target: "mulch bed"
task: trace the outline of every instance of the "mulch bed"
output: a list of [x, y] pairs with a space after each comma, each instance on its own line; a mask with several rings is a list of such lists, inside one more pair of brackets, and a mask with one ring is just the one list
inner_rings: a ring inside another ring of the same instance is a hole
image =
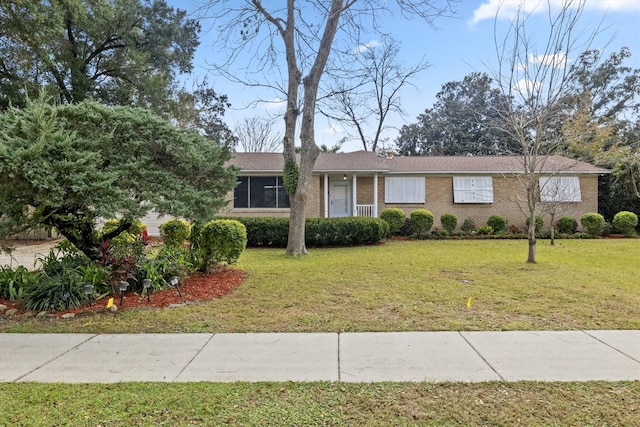
[[[242, 283], [246, 275], [244, 271], [228, 268], [222, 268], [211, 274], [195, 273], [185, 279], [181, 280], [179, 285], [184, 301], [180, 296], [177, 290], [173, 287], [154, 292], [150, 295], [150, 302], [147, 297], [133, 292], [125, 292], [122, 306], [120, 306], [120, 295], [109, 296], [94, 302], [92, 306], [85, 306], [54, 313], [59, 317], [68, 313], [76, 314], [94, 310], [104, 310], [110, 297], [114, 298], [113, 302], [118, 308], [127, 310], [141, 307], [168, 308], [170, 304], [182, 304], [186, 302], [205, 302], [229, 294]], [[4, 304], [9, 308], [16, 308], [20, 311], [16, 314], [22, 314], [26, 311], [20, 308], [17, 301], [9, 301], [0, 299], [0, 304]]]

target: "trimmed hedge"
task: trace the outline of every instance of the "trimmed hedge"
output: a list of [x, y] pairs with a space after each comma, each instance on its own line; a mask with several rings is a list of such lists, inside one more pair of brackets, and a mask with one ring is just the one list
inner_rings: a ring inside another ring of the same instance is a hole
[[597, 237], [602, 235], [605, 225], [605, 221], [603, 216], [599, 214], [595, 213], [585, 213], [580, 219], [581, 224], [585, 229], [588, 235], [592, 237]]
[[418, 209], [411, 212], [410, 216], [416, 238], [425, 237], [432, 227], [434, 222], [434, 217], [432, 213], [428, 210], [424, 209]]
[[573, 218], [568, 216], [564, 216], [557, 220], [556, 224], [556, 228], [560, 233], [567, 234], [572, 234], [576, 232], [578, 226], [577, 221]]
[[492, 232], [496, 232], [497, 233], [502, 231], [506, 229], [507, 222], [503, 216], [496, 214], [494, 214], [489, 217], [487, 221], [487, 225], [492, 228]]
[[[348, 246], [374, 244], [389, 236], [389, 224], [382, 219], [366, 217], [345, 217], [343, 218], [307, 218], [305, 228], [305, 237], [306, 245], [310, 247], [341, 246]], [[247, 247], [286, 247], [288, 238], [289, 218], [257, 217], [234, 217], [233, 219], [245, 225], [247, 232]]]
[[380, 214], [380, 218], [385, 221], [389, 224], [391, 234], [397, 234], [400, 230], [404, 224], [406, 217], [404, 211], [398, 208], [385, 208]]
[[232, 264], [236, 262], [246, 247], [247, 239], [246, 227], [240, 221], [225, 219], [219, 219], [210, 221], [203, 225], [198, 237], [198, 247], [197, 249], [202, 257], [205, 271], [210, 271], [216, 266], [224, 262], [228, 264]]
[[189, 223], [181, 219], [172, 219], [163, 223], [160, 227], [160, 231], [165, 245], [170, 246], [181, 246], [190, 236], [190, 227]]
[[446, 213], [441, 215], [440, 220], [442, 226], [450, 235], [454, 231], [457, 225], [457, 218], [454, 214]]
[[625, 236], [628, 237], [633, 237], [635, 234], [635, 228], [638, 224], [638, 218], [636, 214], [632, 212], [628, 211], [622, 211], [617, 213], [614, 217], [613, 222], [613, 226]]

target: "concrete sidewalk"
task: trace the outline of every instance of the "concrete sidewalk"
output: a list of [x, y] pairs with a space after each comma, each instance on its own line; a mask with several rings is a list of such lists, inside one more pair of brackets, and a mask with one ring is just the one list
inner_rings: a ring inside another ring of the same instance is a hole
[[640, 331], [544, 331], [540, 332], [423, 332], [365, 333], [159, 334], [0, 334], [0, 382], [25, 382], [104, 383], [139, 381], [167, 382], [298, 381], [328, 381], [361, 382], [395, 381], [464, 382], [532, 380], [547, 381], [640, 380]]

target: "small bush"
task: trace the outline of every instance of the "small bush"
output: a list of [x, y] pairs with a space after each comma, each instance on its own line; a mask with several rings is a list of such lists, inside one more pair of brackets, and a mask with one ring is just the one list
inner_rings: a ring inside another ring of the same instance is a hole
[[491, 226], [487, 225], [479, 227], [476, 231], [477, 235], [489, 235], [493, 234], [494, 230]]
[[309, 246], [323, 247], [328, 246], [347, 246], [371, 244], [377, 243], [389, 235], [389, 224], [385, 221], [378, 218], [362, 217], [347, 217], [343, 218], [311, 218], [306, 220], [305, 236], [306, 244]]
[[564, 216], [559, 219], [556, 223], [556, 228], [559, 233], [568, 234], [572, 234], [576, 232], [578, 224], [576, 220], [572, 217]]
[[432, 213], [425, 209], [418, 209], [411, 212], [410, 216], [414, 231], [416, 237], [425, 237], [433, 225], [434, 221], [434, 217]]
[[507, 222], [506, 222], [505, 218], [500, 215], [496, 214], [494, 214], [489, 217], [486, 224], [492, 228], [494, 232], [499, 232], [505, 230]]
[[246, 247], [247, 241], [247, 236], [246, 227], [241, 223], [234, 220], [221, 219], [210, 221], [204, 225], [200, 233], [198, 245], [198, 249], [203, 261], [201, 269], [205, 271], [209, 271], [223, 262], [229, 264], [235, 263]]
[[[122, 233], [112, 239], [112, 243], [132, 243], [143, 231], [147, 229], [147, 225], [137, 219], [134, 219], [130, 227]], [[110, 219], [105, 222], [100, 235], [104, 235], [117, 229], [120, 224], [121, 219]]]
[[[544, 219], [540, 216], [536, 215], [535, 218], [535, 234], [540, 233], [544, 224]], [[525, 221], [527, 231], [530, 223], [530, 219], [528, 216]]]
[[406, 217], [404, 223], [399, 232], [399, 235], [404, 236], [411, 236], [415, 233], [414, 232], [413, 226], [411, 222], [411, 218]]
[[601, 236], [604, 229], [605, 223], [604, 217], [597, 213], [585, 213], [580, 219], [581, 224], [584, 228], [590, 237], [597, 237]]
[[453, 214], [446, 213], [441, 215], [440, 220], [442, 226], [450, 235], [454, 231], [457, 225], [457, 217]]
[[632, 212], [626, 211], [622, 211], [617, 213], [614, 217], [613, 222], [613, 227], [621, 233], [627, 237], [631, 237], [635, 235], [635, 228], [638, 224], [638, 218], [636, 214]]
[[17, 300], [22, 298], [24, 291], [32, 280], [31, 277], [31, 273], [23, 266], [18, 266], [14, 269], [9, 266], [0, 267], [0, 298], [11, 300]]
[[405, 220], [405, 212], [398, 208], [385, 208], [380, 214], [380, 219], [385, 220], [389, 225], [391, 235], [399, 234], [398, 233], [404, 224]]
[[466, 233], [471, 233], [475, 231], [476, 230], [476, 226], [474, 221], [472, 218], [469, 218], [465, 219], [461, 227], [461, 231], [465, 232]]
[[190, 225], [185, 221], [181, 219], [172, 219], [167, 221], [160, 226], [160, 230], [165, 245], [170, 246], [182, 246], [189, 237], [190, 233]]

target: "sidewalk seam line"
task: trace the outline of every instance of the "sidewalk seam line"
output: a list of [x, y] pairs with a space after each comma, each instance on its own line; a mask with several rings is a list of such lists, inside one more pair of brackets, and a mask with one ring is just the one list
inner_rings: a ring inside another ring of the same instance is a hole
[[212, 340], [216, 334], [217, 333], [212, 333], [208, 340], [204, 343], [201, 347], [194, 355], [174, 377], [171, 381], [171, 383], [172, 383], [176, 382], [177, 378], [188, 368], [193, 361]]
[[12, 381], [14, 383], [19, 381], [29, 375], [67, 354], [84, 344], [91, 340], [100, 335], [101, 334], [93, 334], [85, 340], [72, 347], [66, 351], [60, 354], [36, 367], [30, 371], [24, 374]]
[[640, 363], [640, 360], [639, 360], [617, 348], [613, 346], [590, 334], [584, 330], [581, 330], [581, 332], [610, 348], [628, 358], [636, 362], [636, 363]]
[[495, 374], [499, 377], [501, 381], [505, 382], [506, 380], [488, 361], [467, 339], [462, 333], [461, 331], [458, 331], [458, 333], [463, 339], [473, 350]]
[[341, 345], [340, 347], [341, 339], [341, 334], [339, 331], [337, 334], [337, 358], [338, 356], [337, 362], [338, 372], [337, 379], [338, 377], [338, 382], [341, 382]]

